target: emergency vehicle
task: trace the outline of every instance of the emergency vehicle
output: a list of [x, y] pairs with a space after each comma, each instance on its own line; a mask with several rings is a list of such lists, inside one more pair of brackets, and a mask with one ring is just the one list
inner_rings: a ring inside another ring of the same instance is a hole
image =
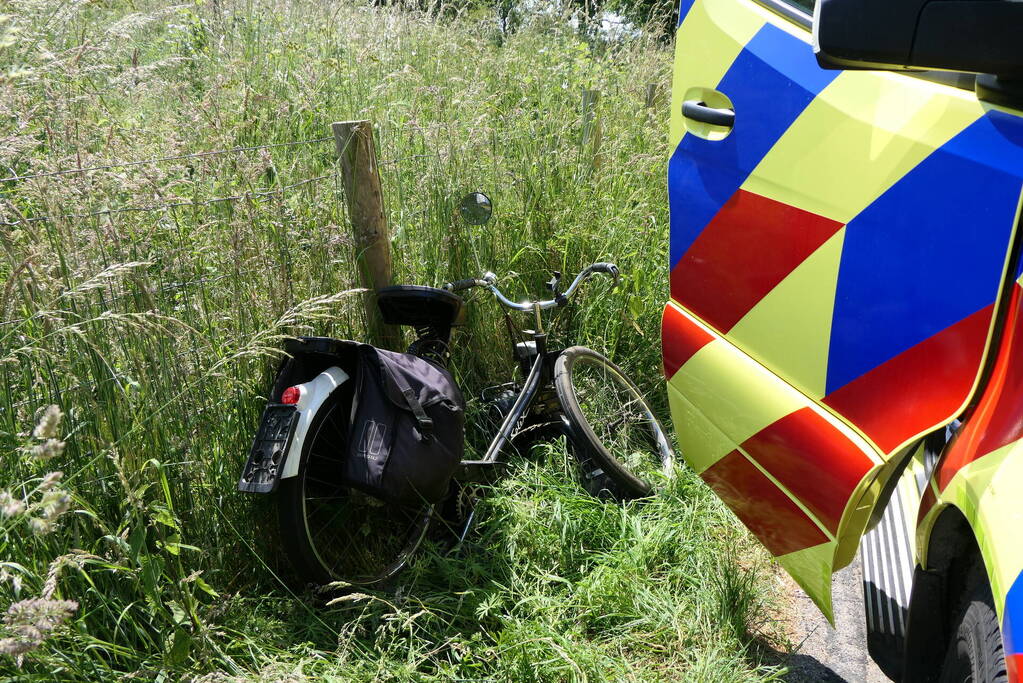
[[870, 655], [897, 680], [1022, 681], [1023, 669], [1023, 269], [1019, 230], [1023, 168], [1023, 2], [1011, 0], [819, 0], [682, 0], [676, 40], [668, 176], [670, 212], [670, 295], [662, 322], [664, 372], [680, 450], [685, 459], [831, 619], [831, 576], [861, 553]]

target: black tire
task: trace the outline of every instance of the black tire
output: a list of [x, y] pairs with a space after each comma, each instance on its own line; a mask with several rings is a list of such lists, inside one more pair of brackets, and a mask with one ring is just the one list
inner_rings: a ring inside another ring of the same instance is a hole
[[569, 435], [584, 464], [589, 460], [599, 468], [586, 475], [595, 483], [621, 498], [645, 497], [662, 487], [674, 473], [674, 456], [665, 431], [639, 390], [620, 368], [602, 355], [588, 348], [577, 346], [566, 349], [558, 356], [555, 366], [554, 383], [566, 419]]
[[989, 586], [982, 572], [974, 572], [975, 578], [953, 625], [953, 631], [946, 653], [939, 679], [941, 683], [1007, 683], [1008, 679], [1004, 657], [1002, 637]]
[[348, 397], [339, 389], [321, 406], [309, 430], [300, 458], [298, 475], [281, 480], [276, 498], [282, 546], [301, 580], [320, 586], [336, 582], [358, 586], [381, 585], [393, 578], [405, 567], [425, 536], [433, 516], [433, 507], [428, 505], [412, 510], [389, 504], [345, 485], [340, 479], [341, 461], [346, 451]]

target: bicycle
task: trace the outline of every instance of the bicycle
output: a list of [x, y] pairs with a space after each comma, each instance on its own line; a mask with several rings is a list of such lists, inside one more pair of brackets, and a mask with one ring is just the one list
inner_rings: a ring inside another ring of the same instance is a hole
[[[507, 461], [504, 456], [511, 445], [563, 434], [580, 466], [584, 485], [591, 494], [625, 499], [649, 495], [673, 475], [674, 455], [663, 428], [637, 387], [616, 364], [594, 350], [579, 345], [550, 351], [541, 312], [566, 306], [583, 283], [597, 272], [619, 279], [618, 267], [602, 261], [583, 269], [564, 292], [559, 291], [560, 272], [548, 284], [552, 299], [516, 303], [499, 290], [495, 273], [449, 283], [442, 289], [417, 286], [388, 287], [377, 291], [377, 301], [385, 323], [412, 326], [417, 335], [408, 352], [446, 366], [452, 329], [464, 321], [464, 301], [457, 293], [483, 287], [503, 306], [521, 379], [486, 389], [479, 396], [500, 423], [482, 458], [461, 461], [446, 498], [439, 503], [412, 509], [389, 505], [342, 483], [337, 475], [346, 437], [346, 407], [352, 403], [352, 382], [342, 383], [318, 405], [299, 446], [297, 464], [287, 462], [297, 419], [271, 401], [240, 484], [241, 489], [269, 493], [268, 477], [279, 480], [278, 507], [282, 543], [299, 575], [317, 585], [372, 586], [396, 577], [420, 546], [432, 524], [443, 519], [461, 543], [473, 524], [475, 509], [464, 515], [457, 510], [467, 488], [496, 481]], [[321, 380], [341, 352], [335, 339], [303, 338], [288, 345], [289, 355], [306, 363], [300, 374]], [[534, 314], [534, 329], [522, 330], [517, 341], [511, 311]], [[282, 397], [289, 375], [281, 369], [271, 399]]]

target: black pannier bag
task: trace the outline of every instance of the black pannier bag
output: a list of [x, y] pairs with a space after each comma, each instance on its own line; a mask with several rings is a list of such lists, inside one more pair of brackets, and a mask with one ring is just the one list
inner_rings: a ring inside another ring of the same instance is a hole
[[349, 485], [391, 502], [408, 506], [439, 502], [447, 492], [450, 481], [464, 455], [464, 398], [448, 371], [414, 355], [388, 351], [359, 343], [354, 376], [355, 384], [348, 443], [348, 457], [344, 459], [342, 477]]

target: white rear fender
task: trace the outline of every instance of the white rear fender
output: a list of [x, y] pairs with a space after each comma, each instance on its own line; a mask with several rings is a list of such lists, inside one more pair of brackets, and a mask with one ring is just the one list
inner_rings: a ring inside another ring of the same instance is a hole
[[296, 386], [301, 394], [296, 405], [299, 417], [291, 443], [283, 464], [281, 478], [295, 477], [298, 473], [301, 455], [306, 437], [313, 420], [320, 408], [331, 394], [350, 378], [348, 374], [340, 368], [335, 366], [326, 370], [310, 381]]

